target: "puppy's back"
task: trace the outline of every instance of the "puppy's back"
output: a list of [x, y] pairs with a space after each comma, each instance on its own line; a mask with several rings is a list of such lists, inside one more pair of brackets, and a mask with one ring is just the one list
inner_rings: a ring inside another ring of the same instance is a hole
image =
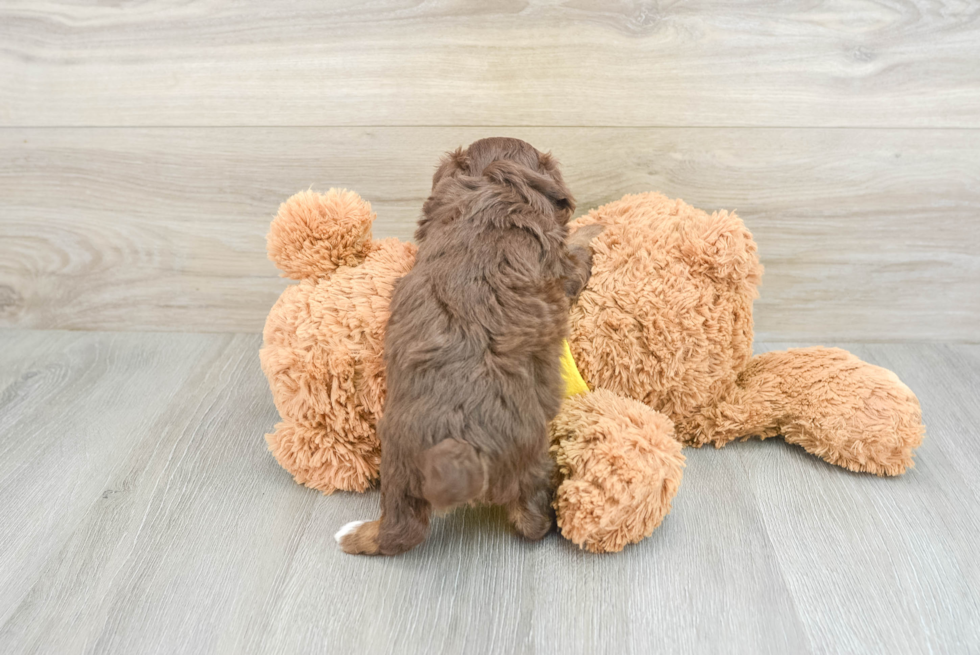
[[[546, 445], [546, 425], [560, 407], [562, 387], [559, 365], [561, 342], [567, 331], [568, 303], [563, 282], [568, 218], [574, 203], [552, 160], [524, 142], [508, 139], [493, 139], [471, 145], [464, 156], [455, 153], [437, 174], [433, 193], [425, 204], [417, 235], [419, 249], [414, 268], [398, 282], [393, 294], [385, 344], [388, 396], [381, 428], [382, 450], [393, 449], [414, 460], [419, 453], [450, 439], [468, 444], [485, 457], [493, 489], [505, 487], [498, 479], [538, 457]], [[472, 474], [464, 471], [458, 479], [440, 476], [447, 496], [436, 504], [447, 505], [451, 498], [470, 498], [482, 477], [474, 462]], [[460, 450], [448, 450], [458, 463], [469, 461]], [[432, 476], [440, 475], [434, 463], [429, 470]], [[438, 495], [430, 481], [430, 494]]]

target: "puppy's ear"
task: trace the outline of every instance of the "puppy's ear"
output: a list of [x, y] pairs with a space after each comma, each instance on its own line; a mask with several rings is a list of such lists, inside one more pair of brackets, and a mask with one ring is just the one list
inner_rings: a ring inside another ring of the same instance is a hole
[[538, 158], [539, 168], [548, 174], [564, 192], [564, 197], [558, 197], [553, 201], [559, 209], [567, 212], [566, 221], [574, 213], [575, 207], [575, 202], [565, 184], [559, 168], [558, 161], [549, 153], [540, 153]]
[[548, 176], [532, 173], [528, 180], [528, 184], [537, 191], [547, 197], [556, 209], [563, 222], [567, 222], [575, 210], [575, 202], [569, 190], [560, 177], [554, 179]]
[[455, 177], [469, 170], [469, 158], [467, 150], [459, 146], [455, 151], [447, 152], [443, 157], [433, 177], [432, 188], [435, 189], [436, 185], [443, 179], [447, 177]]
[[556, 173], [560, 177], [558, 162], [550, 152], [545, 153], [539, 153], [538, 161], [540, 169], [555, 177]]
[[493, 162], [484, 169], [484, 176], [496, 183], [508, 184], [519, 190], [522, 194], [527, 195], [528, 188], [545, 197], [556, 210], [557, 216], [564, 224], [574, 211], [575, 205], [574, 199], [562, 180], [559, 172], [554, 177], [536, 172], [518, 163], [508, 160], [498, 160]]
[[468, 176], [471, 160], [467, 150], [461, 147], [446, 153], [433, 177], [432, 191], [423, 205], [422, 216], [415, 234], [415, 240], [420, 243], [427, 235], [433, 223], [449, 223], [456, 219], [460, 213], [459, 202], [463, 192], [474, 190], [485, 181]]

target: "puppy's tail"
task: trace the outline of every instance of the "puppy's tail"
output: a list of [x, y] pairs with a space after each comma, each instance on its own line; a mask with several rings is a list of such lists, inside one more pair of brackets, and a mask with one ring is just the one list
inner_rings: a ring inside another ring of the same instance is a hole
[[423, 452], [419, 457], [419, 465], [423, 478], [422, 495], [436, 511], [442, 510], [480, 498], [485, 494], [488, 483], [487, 469], [479, 453], [471, 444], [455, 439], [446, 439]]

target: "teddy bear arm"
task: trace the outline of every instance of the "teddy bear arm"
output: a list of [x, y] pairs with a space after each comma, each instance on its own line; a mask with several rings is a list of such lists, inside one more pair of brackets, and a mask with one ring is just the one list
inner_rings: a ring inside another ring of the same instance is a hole
[[328, 494], [338, 490], [363, 492], [367, 490], [377, 478], [380, 462], [380, 447], [375, 439], [351, 440], [347, 435], [321, 423], [286, 419], [276, 425], [274, 431], [266, 435], [268, 448], [280, 465], [290, 473], [296, 482]]
[[556, 463], [557, 484], [554, 503], [559, 528], [564, 536], [580, 547], [592, 552], [617, 552], [651, 534], [667, 514], [681, 481], [684, 462], [680, 443], [674, 439], [673, 425], [668, 417], [637, 401], [601, 389], [575, 395], [565, 400], [559, 414], [551, 423], [551, 453]]

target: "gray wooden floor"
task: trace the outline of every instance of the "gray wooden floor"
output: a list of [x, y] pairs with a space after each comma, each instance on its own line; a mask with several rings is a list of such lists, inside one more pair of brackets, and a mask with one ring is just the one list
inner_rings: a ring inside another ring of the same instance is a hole
[[428, 543], [396, 560], [343, 556], [330, 536], [342, 523], [376, 514], [377, 494], [324, 496], [294, 484], [266, 452], [262, 435], [277, 419], [257, 358], [258, 335], [95, 333], [0, 330], [0, 620], [0, 653], [407, 653], [890, 652], [976, 652], [980, 647], [980, 510], [977, 478], [980, 471], [980, 345], [844, 345], [870, 361], [892, 368], [920, 395], [929, 432], [913, 471], [898, 479], [879, 479], [835, 469], [778, 440], [734, 444], [722, 450], [687, 451], [688, 467], [672, 513], [654, 536], [618, 555], [588, 555], [554, 534], [538, 545], [522, 542], [510, 532], [500, 511], [465, 509], [437, 522]]

